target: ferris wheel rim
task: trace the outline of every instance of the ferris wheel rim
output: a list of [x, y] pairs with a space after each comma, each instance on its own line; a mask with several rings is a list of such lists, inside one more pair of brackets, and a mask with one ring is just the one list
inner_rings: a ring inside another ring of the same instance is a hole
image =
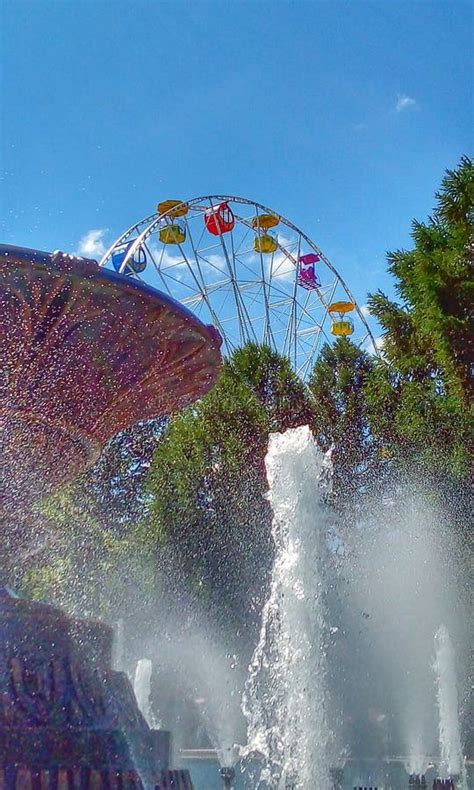
[[[110, 259], [114, 250], [125, 242], [138, 229], [145, 226], [133, 241], [122, 262], [119, 273], [124, 273], [128, 264], [138, 250], [159, 227], [163, 220], [170, 217], [181, 207], [196, 208], [203, 212], [220, 203], [227, 202], [251, 206], [259, 209], [263, 212], [275, 215], [283, 225], [289, 228], [315, 252], [334, 276], [349, 298], [365, 330], [365, 334], [359, 344], [360, 345], [369, 340], [373, 350], [373, 355], [380, 359], [381, 354], [373, 334], [362, 311], [349, 286], [323, 251], [309, 236], [290, 220], [278, 212], [255, 200], [235, 195], [222, 195], [212, 194], [180, 201], [164, 212], [156, 212], [133, 224], [116, 239], [103, 255], [99, 263], [100, 268], [105, 266]], [[327, 336], [323, 329], [328, 313], [328, 304], [324, 303], [319, 288], [317, 294], [325, 310], [323, 317], [319, 326], [320, 331], [316, 346], [311, 355], [314, 358], [317, 354], [321, 335]], [[217, 327], [223, 334], [223, 340], [226, 346], [232, 345], [230, 352], [236, 348], [227, 338], [217, 315], [207, 299], [206, 303], [210, 314]], [[298, 262], [285, 247], [277, 241], [279, 250], [289, 257], [296, 269]], [[196, 280], [198, 289], [206, 301], [206, 288]], [[182, 250], [181, 245], [177, 245], [190, 271], [194, 275], [186, 255]], [[237, 217], [238, 221], [252, 229], [244, 218]], [[222, 234], [219, 228], [218, 235], [222, 241]], [[187, 216], [180, 217], [186, 221], [187, 228]], [[199, 267], [197, 255], [195, 254], [196, 263]], [[207, 207], [201, 204], [208, 202]]]

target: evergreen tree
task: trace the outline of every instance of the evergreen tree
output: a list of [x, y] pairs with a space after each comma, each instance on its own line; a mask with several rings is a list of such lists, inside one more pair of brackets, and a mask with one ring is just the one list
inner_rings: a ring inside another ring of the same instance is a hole
[[166, 431], [169, 418], [163, 417], [140, 422], [121, 432], [111, 439], [103, 450], [97, 463], [83, 475], [77, 484], [78, 495], [80, 499], [87, 500], [96, 518], [104, 529], [112, 531], [114, 535], [126, 534], [129, 527], [141, 519], [146, 511], [146, 498], [144, 490], [145, 479], [148, 473], [153, 453]]
[[42, 545], [34, 548], [31, 554], [23, 555], [21, 563], [17, 563], [13, 581], [17, 589], [28, 597], [49, 601], [64, 608], [68, 612], [81, 616], [101, 617], [114, 620], [121, 616], [131, 591], [138, 586], [149, 589], [154, 582], [153, 575], [143, 558], [143, 544], [132, 538], [131, 533], [118, 535], [103, 526], [94, 514], [94, 501], [75, 483], [62, 488], [36, 507], [35, 515], [43, 530]]
[[144, 484], [153, 452], [166, 429], [167, 419], [162, 418], [139, 423], [120, 433], [106, 445], [97, 463], [77, 480], [59, 489], [24, 514], [25, 523], [21, 523], [21, 534], [26, 537], [20, 544], [13, 533], [8, 547], [10, 557], [8, 583], [28, 596], [52, 602], [73, 613], [80, 612], [115, 620], [129, 608], [126, 603], [133, 599], [153, 599], [159, 582], [154, 561], [149, 563], [146, 554], [147, 546], [139, 527], [146, 511]]
[[313, 405], [306, 387], [293, 370], [287, 358], [273, 351], [267, 346], [250, 342], [233, 353], [230, 363], [233, 374], [246, 384], [264, 407], [269, 431], [282, 432], [289, 428], [311, 423], [313, 415]]
[[382, 326], [384, 362], [377, 364], [366, 389], [374, 431], [397, 450], [400, 458], [408, 459], [436, 472], [467, 477], [471, 446], [474, 344], [473, 317], [474, 291], [473, 272], [474, 228], [474, 166], [468, 158], [463, 158], [455, 171], [448, 171], [442, 183], [433, 217], [426, 223], [414, 221], [412, 236], [415, 246], [409, 251], [400, 250], [388, 254], [389, 270], [394, 277], [400, 303], [396, 303], [380, 292], [369, 297], [370, 310]]
[[265, 347], [249, 344], [238, 351], [225, 363], [219, 380], [213, 390], [194, 406], [172, 420], [167, 434], [155, 452], [148, 485], [151, 500], [149, 517], [147, 521], [148, 536], [160, 550], [169, 545], [177, 547], [184, 576], [191, 580], [199, 595], [207, 597], [209, 605], [223, 621], [232, 620], [237, 627], [256, 627], [265, 592], [265, 582], [272, 563], [271, 510], [264, 496], [267, 486], [264, 465], [269, 433], [308, 421], [310, 410], [308, 395], [286, 359]]
[[360, 496], [366, 494], [380, 479], [383, 464], [380, 443], [376, 442], [371, 433], [364, 386], [374, 367], [373, 359], [364, 351], [345, 338], [338, 338], [334, 345], [324, 344], [309, 381], [309, 387], [314, 397], [314, 435], [322, 449], [326, 451], [333, 447], [333, 484], [335, 499], [338, 509], [352, 512]]

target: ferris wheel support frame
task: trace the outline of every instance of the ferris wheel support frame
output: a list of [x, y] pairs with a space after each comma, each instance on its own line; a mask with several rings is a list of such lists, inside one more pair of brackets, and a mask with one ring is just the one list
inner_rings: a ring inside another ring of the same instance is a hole
[[[118, 272], [124, 274], [139, 249], [144, 246], [150, 252], [146, 243], [148, 238], [159, 228], [163, 221], [171, 217], [182, 207], [195, 208], [204, 212], [216, 205], [216, 200], [220, 203], [227, 202], [251, 206], [262, 213], [278, 216], [280, 222], [297, 234], [299, 241], [298, 252], [296, 258], [277, 240], [278, 250], [286, 256], [297, 269], [301, 239], [316, 253], [335, 277], [335, 283], [328, 302], [318, 288], [316, 292], [324, 310], [322, 321], [317, 325], [319, 329], [307, 365], [315, 358], [322, 335], [327, 338], [323, 328], [328, 312], [328, 308], [338, 283], [349, 298], [366, 332], [360, 343], [364, 343], [369, 339], [372, 345], [374, 355], [380, 358], [380, 353], [371, 330], [348, 285], [321, 249], [299, 228], [295, 224], [278, 213], [258, 202], [237, 196], [223, 195], [207, 195], [182, 201], [165, 212], [152, 214], [129, 227], [107, 250], [98, 265], [104, 267], [117, 247], [124, 244], [136, 231], [138, 234], [127, 251]], [[239, 320], [239, 331], [242, 343], [244, 339], [242, 331], [243, 326], [249, 336], [251, 331], [258, 342], [244, 303], [241, 298], [220, 225], [216, 223], [218, 235], [228, 270]], [[193, 252], [199, 278], [189, 264], [188, 257], [180, 244], [176, 245], [187, 263], [190, 272], [212, 318], [221, 333], [227, 347], [236, 348], [226, 337], [225, 330], [209, 299], [200, 266], [198, 254], [191, 235], [189, 239]], [[265, 312], [265, 337], [267, 332], [271, 335], [271, 326], [264, 268], [263, 253], [259, 251]], [[302, 320], [301, 314], [297, 324], [295, 314], [295, 361], [296, 355], [297, 330]], [[235, 217], [241, 224], [252, 230], [252, 225], [242, 217]], [[297, 289], [297, 279], [295, 278], [293, 299]], [[189, 227], [187, 220], [183, 217], [188, 231]], [[287, 325], [287, 334], [292, 334]], [[283, 345], [286, 349], [286, 337]], [[291, 357], [290, 348], [287, 355]], [[169, 288], [166, 284], [167, 291], [171, 293]]]

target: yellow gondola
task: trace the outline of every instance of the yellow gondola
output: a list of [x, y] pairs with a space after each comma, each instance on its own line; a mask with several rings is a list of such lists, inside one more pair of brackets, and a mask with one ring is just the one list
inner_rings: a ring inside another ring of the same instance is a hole
[[340, 302], [335, 302], [329, 305], [328, 309], [328, 313], [332, 315], [335, 313], [343, 315], [346, 313], [351, 312], [355, 307], [354, 303], [345, 301], [338, 301]]
[[272, 235], [268, 234], [262, 234], [255, 237], [253, 246], [255, 251], [261, 253], [266, 254], [275, 252], [278, 248], [278, 242]]
[[353, 322], [349, 318], [344, 320], [334, 321], [331, 327], [331, 333], [338, 337], [347, 337], [353, 334], [354, 330]]
[[168, 224], [159, 229], [159, 238], [162, 243], [167, 244], [180, 244], [184, 242], [186, 238], [186, 231], [184, 227], [178, 223]]
[[184, 216], [187, 214], [189, 209], [187, 204], [183, 204], [181, 200], [167, 200], [160, 202], [157, 206], [157, 213], [161, 215], [162, 214], [166, 214], [170, 217], [176, 218]]
[[276, 215], [272, 214], [261, 214], [254, 217], [251, 223], [253, 228], [255, 229], [259, 228], [267, 230], [278, 225], [280, 220]]

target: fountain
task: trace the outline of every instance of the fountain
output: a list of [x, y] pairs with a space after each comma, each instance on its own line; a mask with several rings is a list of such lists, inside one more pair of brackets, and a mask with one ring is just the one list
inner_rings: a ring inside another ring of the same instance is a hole
[[288, 787], [301, 788], [317, 787], [321, 790], [328, 790], [332, 785], [329, 768], [331, 734], [327, 718], [325, 617], [322, 593], [326, 552], [325, 507], [322, 501], [329, 489], [327, 460], [315, 445], [308, 426], [271, 435], [266, 463], [271, 502], [274, 514], [272, 531], [276, 549], [270, 596], [263, 612], [260, 638], [251, 663], [244, 699], [244, 712], [248, 721], [249, 751], [258, 751], [263, 757], [264, 768], [261, 773], [261, 786], [284, 790]]
[[441, 625], [435, 636], [435, 652], [436, 656], [434, 666], [437, 684], [437, 697], [439, 712], [439, 735], [441, 758], [441, 765], [443, 770], [451, 780], [458, 779], [463, 771], [463, 760], [459, 720], [457, 684], [455, 665], [455, 655], [449, 632], [445, 626]]
[[123, 618], [119, 618], [116, 625], [114, 642], [113, 659], [113, 663], [114, 669], [120, 671], [123, 669], [124, 653], [124, 623]]
[[148, 659], [140, 659], [137, 663], [133, 687], [138, 706], [147, 723], [152, 727], [152, 719], [150, 698], [151, 692], [152, 661]]
[[408, 785], [409, 789], [416, 788], [427, 788], [426, 778], [424, 774], [410, 774], [409, 781]]
[[[18, 521], [26, 527], [28, 520], [21, 516], [31, 504], [94, 463], [108, 438], [139, 421], [179, 410], [209, 390], [218, 376], [220, 336], [170, 298], [136, 280], [100, 269], [96, 261], [82, 259], [59, 252], [49, 253], [15, 247], [0, 246], [1, 351], [0, 415], [2, 420], [2, 476], [0, 480], [1, 520], [4, 534], [13, 535], [11, 550], [18, 549]], [[71, 788], [78, 786], [137, 788], [144, 786], [192, 788], [187, 772], [168, 771], [169, 734], [151, 730], [140, 712], [126, 674], [112, 670], [112, 630], [103, 624], [69, 618], [52, 606], [18, 599], [3, 589], [0, 600], [0, 786], [17, 789], [35, 786]], [[6, 554], [0, 563], [0, 570], [7, 579], [11, 557]]]
[[[276, 551], [270, 595], [264, 610], [260, 638], [251, 662], [243, 700], [248, 729], [247, 755], [258, 753], [261, 767], [254, 789], [291, 790], [340, 790], [343, 785], [343, 751], [333, 737], [332, 665], [338, 681], [351, 696], [344, 715], [356, 731], [363, 718], [369, 738], [360, 738], [361, 749], [377, 741], [366, 767], [355, 770], [347, 786], [385, 784], [377, 768], [390, 752], [389, 733], [404, 747], [396, 769], [407, 774], [393, 786], [427, 787], [426, 769], [433, 760], [436, 717], [434, 676], [430, 669], [430, 649], [435, 631], [444, 620], [435, 637], [435, 665], [442, 766], [433, 788], [465, 788], [455, 658], [450, 632], [458, 650], [461, 613], [453, 604], [456, 556], [427, 508], [383, 506], [380, 524], [358, 523], [343, 547], [338, 568], [325, 498], [330, 488], [330, 463], [315, 446], [307, 427], [272, 436], [266, 461], [274, 519], [272, 528]], [[218, 337], [183, 308], [138, 281], [98, 268], [96, 262], [4, 246], [0, 251], [3, 344], [0, 361], [7, 374], [2, 384], [0, 414], [2, 420], [5, 463], [0, 481], [4, 529], [13, 529], [36, 498], [41, 498], [94, 462], [107, 439], [137, 421], [182, 408], [213, 386], [219, 363]], [[87, 777], [99, 787], [119, 776], [123, 786], [191, 787], [189, 776], [168, 770], [169, 735], [152, 730], [150, 705], [151, 661], [141, 659], [135, 677], [135, 697], [126, 675], [110, 668], [111, 631], [105, 625], [68, 618], [54, 607], [18, 600], [3, 590], [0, 603], [0, 786], [29, 787], [30, 778], [70, 787]], [[225, 789], [236, 781], [234, 744], [237, 727], [234, 690], [207, 633], [205, 637], [179, 634], [167, 664], [181, 663], [190, 688], [199, 690], [200, 710], [220, 762], [219, 775]], [[342, 628], [329, 629], [330, 588], [338, 590]], [[113, 668], [120, 671], [124, 666], [122, 621]], [[339, 643], [329, 632], [345, 632]], [[141, 655], [152, 655], [148, 641]], [[339, 649], [332, 663], [326, 655]], [[156, 652], [170, 649], [158, 642]]]
[[[434, 511], [423, 496], [408, 488], [372, 507], [372, 517], [359, 524], [342, 540], [333, 536], [331, 522], [320, 502], [325, 490], [323, 459], [316, 449], [297, 447], [306, 430], [272, 438], [266, 462], [274, 513], [273, 534], [277, 550], [270, 598], [264, 609], [260, 639], [251, 664], [244, 699], [244, 711], [247, 716], [249, 743], [242, 753], [261, 753], [264, 767], [254, 787], [267, 788], [343, 787], [343, 770], [327, 769], [344, 763], [343, 750], [335, 749], [331, 715], [335, 703], [344, 707], [339, 744], [352, 737], [365, 713], [366, 730], [347, 764], [347, 777], [363, 786], [428, 787], [427, 770], [433, 775], [436, 753], [437, 728], [436, 687], [430, 667], [430, 645], [440, 617], [447, 618], [460, 644], [460, 667], [466, 668], [465, 626], [466, 612], [464, 571], [456, 536], [443, 525], [444, 513]], [[445, 779], [467, 789], [463, 766], [454, 653], [447, 629], [440, 629], [436, 637], [436, 662], [441, 752]], [[426, 585], [433, 576], [437, 581], [426, 596]], [[335, 629], [327, 627], [329, 617], [339, 625]], [[335, 630], [335, 640], [321, 636]], [[319, 711], [310, 710], [314, 700], [318, 700]], [[307, 448], [313, 443], [306, 431]]]

